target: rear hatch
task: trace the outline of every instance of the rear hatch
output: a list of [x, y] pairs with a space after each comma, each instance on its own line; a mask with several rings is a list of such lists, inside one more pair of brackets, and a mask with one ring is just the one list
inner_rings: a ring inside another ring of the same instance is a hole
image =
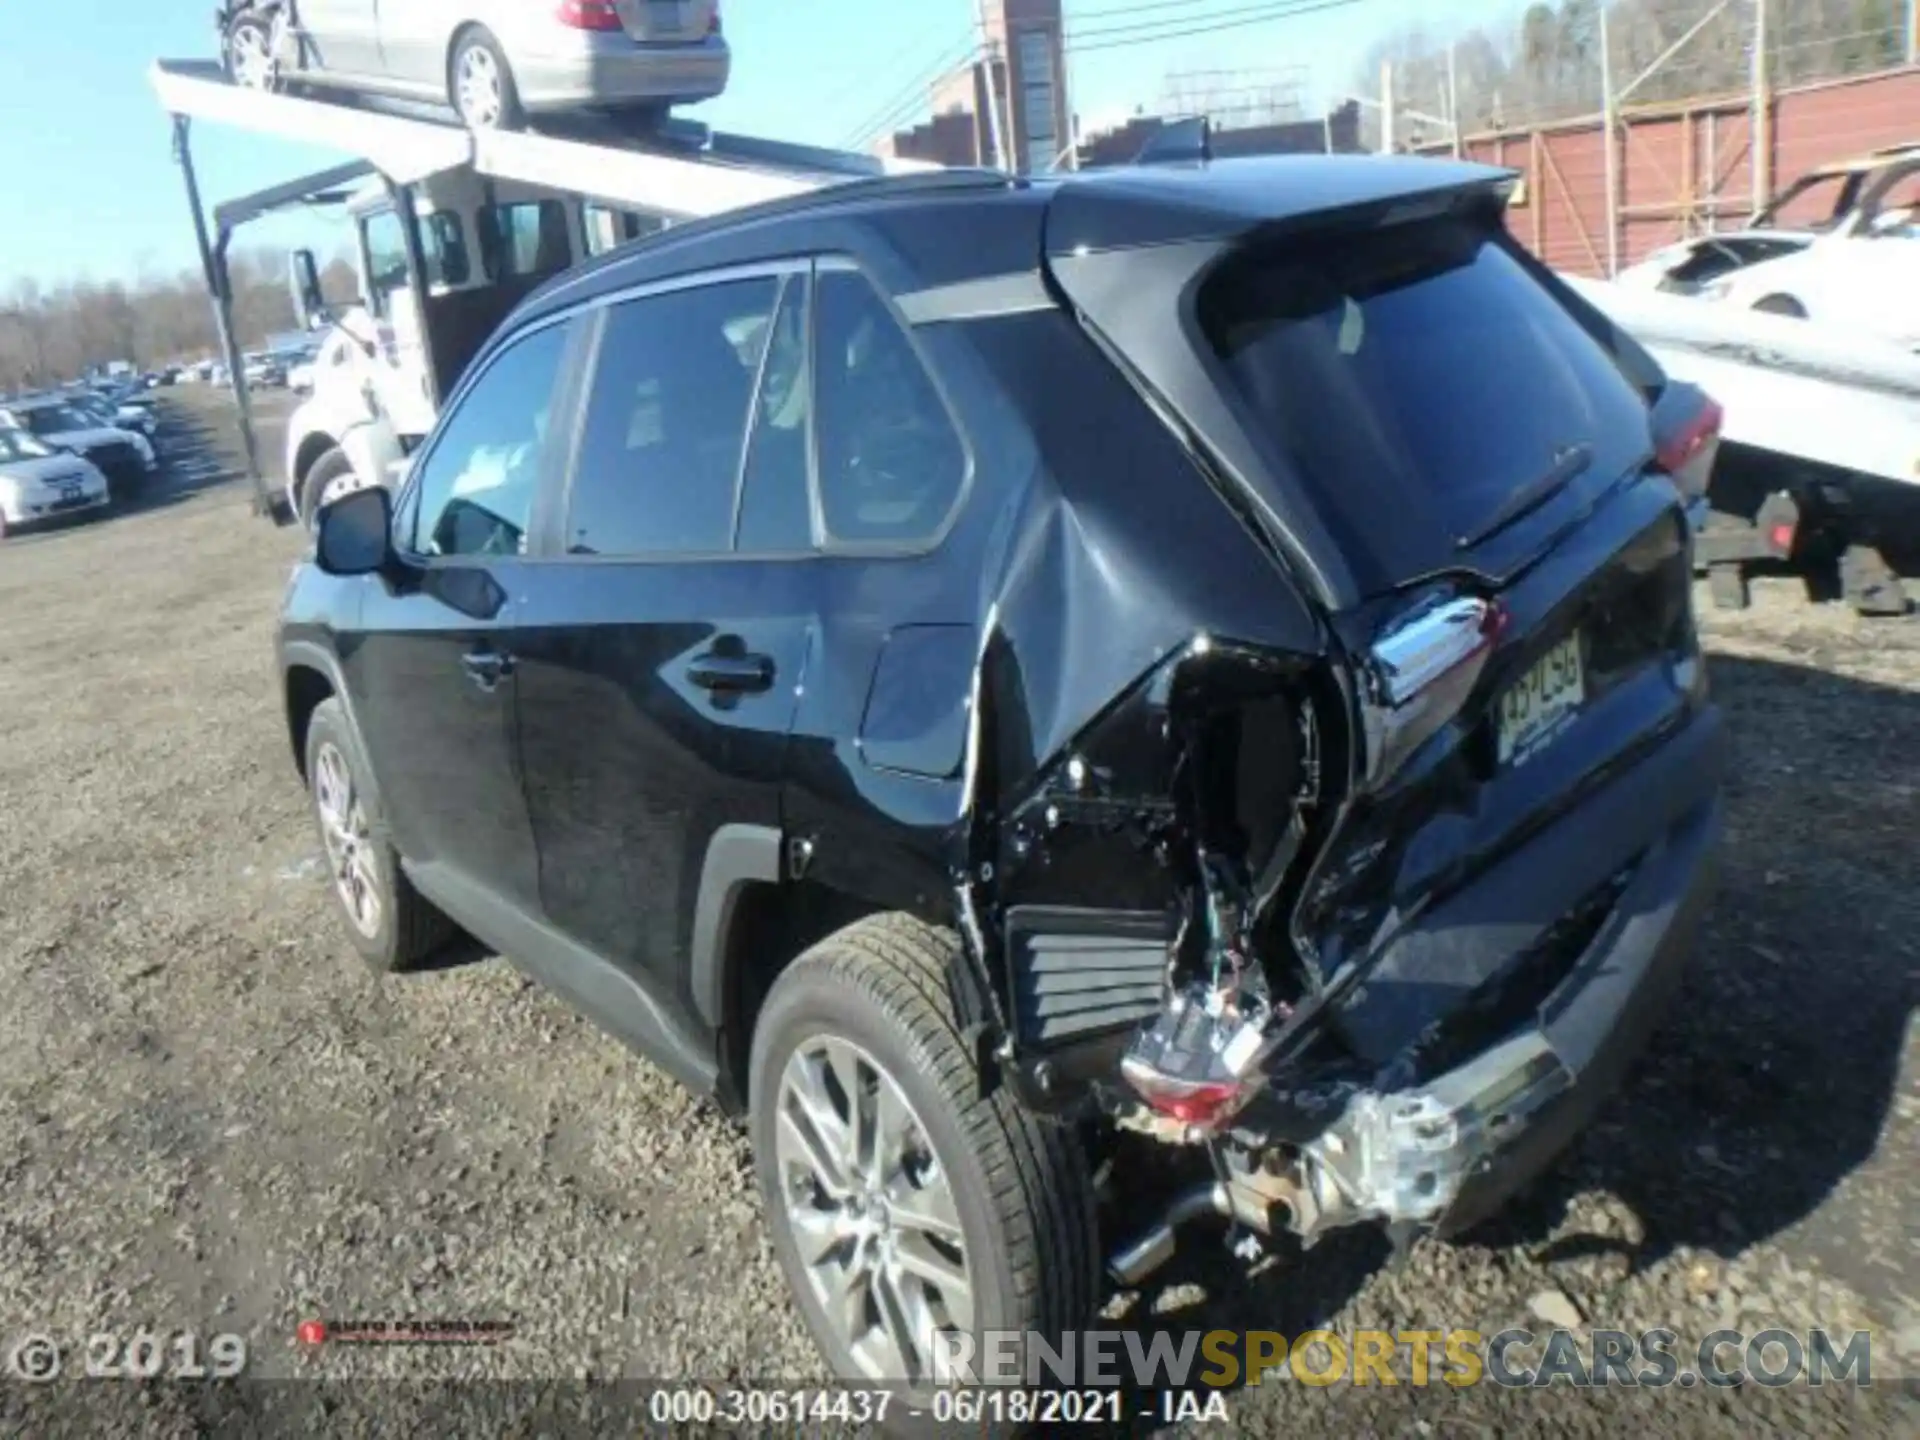
[[697, 42], [705, 39], [718, 28], [719, 0], [614, 0], [623, 30], [636, 41], [652, 44]]
[[[1085, 319], [1190, 432], [1318, 598], [1342, 644], [1357, 726], [1356, 789], [1300, 888], [1291, 937], [1316, 979], [1370, 973], [1343, 1007], [1342, 1023], [1357, 1053], [1383, 1064], [1562, 930], [1553, 965], [1570, 958], [1563, 917], [1601, 903], [1712, 774], [1675, 778], [1516, 894], [1493, 873], [1615, 781], [1625, 784], [1703, 705], [1691, 616], [1689, 540], [1676, 489], [1656, 469], [1649, 403], [1661, 380], [1639, 351], [1614, 350], [1603, 323], [1562, 303], [1507, 237], [1490, 173], [1431, 162], [1322, 161], [1208, 206], [1200, 173], [1132, 181], [1125, 211], [1081, 190], [1054, 239], [1052, 265]], [[1101, 227], [1149, 241], [1134, 249], [1091, 243]], [[1157, 188], [1161, 215], [1143, 202]]]

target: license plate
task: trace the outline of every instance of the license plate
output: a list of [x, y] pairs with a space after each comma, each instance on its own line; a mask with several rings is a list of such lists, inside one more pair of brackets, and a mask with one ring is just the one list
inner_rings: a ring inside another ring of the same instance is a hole
[[1553, 647], [1500, 698], [1498, 721], [1498, 758], [1502, 764], [1521, 761], [1563, 725], [1586, 698], [1581, 640], [1577, 633]]
[[79, 486], [63, 486], [60, 491], [59, 503], [70, 505], [80, 503], [83, 498], [83, 492]]

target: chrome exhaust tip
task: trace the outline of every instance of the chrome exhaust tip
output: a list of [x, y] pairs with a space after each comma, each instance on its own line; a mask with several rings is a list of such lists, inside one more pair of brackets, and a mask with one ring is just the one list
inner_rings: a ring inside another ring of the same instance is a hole
[[1210, 1181], [1197, 1185], [1174, 1200], [1159, 1221], [1136, 1240], [1113, 1254], [1108, 1261], [1108, 1272], [1115, 1284], [1123, 1288], [1133, 1288], [1171, 1259], [1177, 1249], [1176, 1232], [1181, 1225], [1207, 1214], [1231, 1216], [1233, 1209], [1227, 1187], [1222, 1183]]

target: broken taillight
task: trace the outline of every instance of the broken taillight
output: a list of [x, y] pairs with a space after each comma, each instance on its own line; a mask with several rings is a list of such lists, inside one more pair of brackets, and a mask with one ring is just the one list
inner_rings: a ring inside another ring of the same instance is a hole
[[1185, 1125], [1210, 1129], [1239, 1109], [1250, 1088], [1248, 1082], [1237, 1079], [1229, 1081], [1187, 1081], [1160, 1074], [1141, 1064], [1123, 1062], [1123, 1073], [1135, 1090], [1152, 1110]]
[[609, 32], [622, 30], [622, 23], [614, 0], [561, 0], [555, 16], [562, 25], [579, 30]]
[[1507, 622], [1507, 611], [1496, 601], [1475, 597], [1458, 597], [1434, 603], [1401, 619], [1382, 633], [1369, 650], [1369, 690], [1362, 702], [1367, 744], [1367, 783], [1379, 784], [1395, 773], [1407, 757], [1458, 713], [1477, 681]]

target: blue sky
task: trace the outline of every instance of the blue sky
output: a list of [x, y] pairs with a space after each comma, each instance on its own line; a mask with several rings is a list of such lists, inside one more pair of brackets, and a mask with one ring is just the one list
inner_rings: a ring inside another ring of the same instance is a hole
[[[26, 274], [42, 280], [130, 278], [144, 271], [169, 273], [195, 264], [189, 217], [170, 151], [170, 132], [145, 77], [154, 57], [211, 57], [213, 0], [0, 0], [0, 150], [8, 177], [8, 222], [0, 228], [0, 294]], [[925, 112], [895, 104], [916, 95], [915, 81], [968, 41], [974, 0], [722, 0], [736, 62], [728, 94], [688, 113], [719, 128], [836, 145], [892, 108], [903, 123]], [[1256, 72], [1306, 66], [1316, 104], [1349, 83], [1362, 50], [1376, 38], [1422, 18], [1461, 24], [1513, 11], [1516, 0], [1355, 0], [1285, 20], [1232, 24], [1211, 34], [1088, 50], [1069, 59], [1072, 103], [1084, 118], [1155, 107], [1169, 71], [1216, 69]], [[201, 185], [208, 203], [351, 157], [203, 126], [194, 138]], [[1251, 0], [1067, 0], [1069, 36], [1153, 22], [1235, 22], [1261, 11]], [[243, 246], [345, 242], [340, 224], [298, 215], [249, 228]]]

